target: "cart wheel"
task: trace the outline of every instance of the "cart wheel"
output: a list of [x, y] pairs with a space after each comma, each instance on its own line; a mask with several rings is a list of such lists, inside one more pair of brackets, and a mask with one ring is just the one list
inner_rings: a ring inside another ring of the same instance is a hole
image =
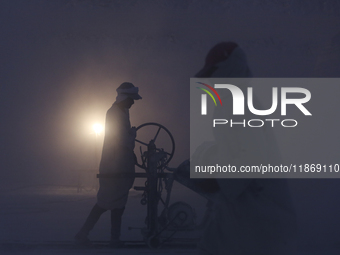
[[161, 241], [160, 243], [159, 237], [153, 235], [153, 236], [148, 237], [147, 242], [148, 246], [153, 249], [156, 249], [160, 247], [161, 245]]
[[[161, 168], [167, 165], [173, 157], [175, 149], [175, 144], [174, 139], [172, 135], [168, 129], [161, 125], [157, 123], [146, 123], [141, 125], [136, 128], [137, 134], [135, 141], [140, 144], [140, 151], [142, 159], [143, 155], [147, 150], [148, 142], [144, 142], [152, 140], [156, 146], [156, 151], [163, 152], [167, 155], [167, 159], [156, 168]], [[136, 165], [141, 168], [145, 169], [145, 165], [142, 161], [137, 159]], [[140, 137], [143, 137], [143, 142]]]

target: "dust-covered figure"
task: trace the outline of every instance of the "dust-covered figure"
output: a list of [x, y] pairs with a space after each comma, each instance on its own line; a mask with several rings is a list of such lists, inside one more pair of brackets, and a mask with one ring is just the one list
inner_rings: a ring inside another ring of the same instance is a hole
[[[294, 254], [296, 237], [296, 218], [287, 182], [285, 179], [228, 179], [216, 178], [215, 183], [216, 187], [214, 191], [212, 216], [199, 244], [199, 254], [222, 255], [228, 254], [237, 255], [290, 255]], [[250, 165], [254, 162], [262, 162], [272, 163], [279, 162], [280, 158], [279, 152], [273, 132], [269, 129], [235, 129], [230, 128], [227, 133], [225, 128], [216, 127], [213, 132], [215, 139], [213, 143], [214, 147], [218, 148], [214, 153], [210, 153], [212, 157], [218, 153], [219, 158], [223, 158], [232, 165], [237, 165], [241, 163], [245, 165]], [[224, 42], [216, 45], [208, 53], [205, 61], [205, 65], [196, 76], [200, 78], [206, 77], [217, 78], [250, 78], [251, 74], [244, 51], [234, 42]], [[230, 93], [222, 91], [220, 93], [223, 103], [233, 103]], [[209, 147], [205, 148], [201, 154], [195, 156], [198, 160], [209, 156]], [[215, 116], [221, 116], [221, 110], [217, 107], [214, 112]], [[247, 84], [241, 84], [241, 89], [246, 89]], [[200, 186], [205, 186], [202, 179]], [[213, 180], [209, 179], [207, 186]], [[196, 161], [194, 165], [201, 165]], [[236, 116], [225, 116], [232, 118]], [[194, 154], [191, 161], [194, 161]]]
[[127, 202], [129, 190], [132, 187], [134, 180], [133, 174], [135, 173], [135, 156], [134, 151], [136, 132], [136, 127], [131, 127], [129, 115], [129, 110], [136, 100], [142, 99], [138, 92], [138, 88], [131, 83], [125, 82], [120, 85], [117, 89], [117, 97], [111, 108], [106, 112], [105, 135], [99, 171], [100, 174], [131, 173], [131, 177], [119, 178], [99, 178], [100, 185], [97, 197], [97, 202], [93, 208], [80, 231], [76, 234], [75, 239], [78, 244], [90, 244], [90, 240], [88, 239], [88, 235], [102, 214], [107, 210], [111, 210], [111, 239], [110, 246], [117, 247], [123, 246], [120, 240], [121, 224], [121, 219]]

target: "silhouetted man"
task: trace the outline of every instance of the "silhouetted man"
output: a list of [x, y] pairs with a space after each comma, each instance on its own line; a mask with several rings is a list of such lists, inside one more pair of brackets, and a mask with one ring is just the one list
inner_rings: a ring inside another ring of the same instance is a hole
[[131, 173], [131, 177], [119, 178], [99, 178], [100, 187], [97, 196], [97, 202], [91, 211], [86, 221], [80, 231], [76, 234], [75, 239], [77, 243], [84, 244], [90, 244], [90, 240], [88, 239], [88, 235], [102, 214], [107, 210], [111, 210], [111, 240], [110, 245], [114, 247], [120, 247], [122, 244], [119, 239], [121, 230], [121, 219], [127, 201], [129, 189], [133, 186], [134, 179], [133, 175], [135, 171], [135, 156], [133, 151], [135, 143], [136, 132], [136, 128], [131, 126], [129, 118], [129, 110], [136, 100], [142, 99], [138, 92], [138, 88], [131, 83], [125, 82], [120, 85], [117, 89], [118, 94], [116, 100], [112, 106], [107, 112], [106, 116], [104, 144], [103, 145], [102, 156], [99, 168], [100, 174], [125, 173]]

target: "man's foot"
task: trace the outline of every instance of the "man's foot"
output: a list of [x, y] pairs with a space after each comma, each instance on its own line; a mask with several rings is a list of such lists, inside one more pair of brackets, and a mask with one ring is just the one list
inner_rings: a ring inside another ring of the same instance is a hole
[[124, 242], [118, 239], [111, 239], [110, 243], [109, 244], [110, 247], [113, 248], [117, 249], [120, 248], [124, 247]]
[[82, 233], [83, 232], [79, 232], [79, 233], [75, 235], [74, 240], [75, 238], [75, 243], [79, 245], [86, 246], [91, 246], [92, 244], [90, 240], [88, 239], [87, 235]]

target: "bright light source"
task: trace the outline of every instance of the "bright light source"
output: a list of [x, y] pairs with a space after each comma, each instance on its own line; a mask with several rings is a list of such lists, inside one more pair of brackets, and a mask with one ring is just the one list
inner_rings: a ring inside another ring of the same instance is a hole
[[103, 130], [103, 126], [97, 123], [95, 123], [92, 127], [96, 135], [100, 135], [100, 134]]

